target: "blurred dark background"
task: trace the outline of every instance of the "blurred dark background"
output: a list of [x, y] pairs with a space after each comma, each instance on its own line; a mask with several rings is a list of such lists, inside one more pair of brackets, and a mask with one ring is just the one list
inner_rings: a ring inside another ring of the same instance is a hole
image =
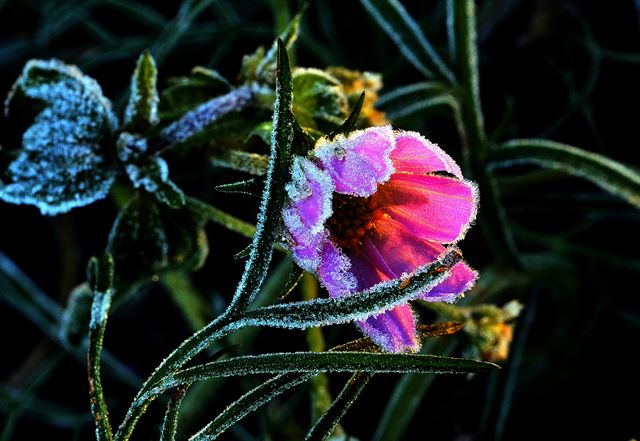
[[[552, 174], [533, 183], [517, 179], [535, 169], [521, 168], [500, 176], [504, 183], [503, 199], [523, 257], [546, 259], [546, 274], [524, 289], [506, 289], [487, 299], [500, 305], [515, 297], [527, 306], [516, 326], [512, 358], [497, 375], [469, 377], [438, 377], [423, 401], [404, 439], [594, 439], [627, 440], [640, 436], [639, 411], [638, 348], [640, 320], [637, 297], [640, 266], [637, 210], [588, 183]], [[544, 137], [596, 152], [638, 168], [637, 139], [640, 66], [640, 5], [632, 0], [606, 3], [558, 0], [489, 0], [478, 2], [482, 100], [488, 133], [496, 142], [516, 137]], [[148, 2], [129, 0], [52, 1], [0, 1], [0, 93], [7, 93], [29, 58], [57, 58], [76, 65], [99, 82], [121, 116], [135, 60], [144, 49], [151, 49], [158, 63], [160, 88], [173, 76], [187, 74], [196, 64], [216, 69], [233, 83], [244, 55], [271, 43], [287, 16], [301, 9], [303, 2], [241, 0]], [[0, 303], [0, 333], [4, 347], [0, 372], [2, 384], [33, 392], [43, 399], [15, 414], [16, 402], [3, 392], [0, 419], [4, 439], [92, 439], [92, 424], [89, 417], [84, 364], [66, 356], [54, 357], [61, 350], [40, 333], [25, 316]], [[34, 207], [0, 204], [0, 248], [45, 292], [63, 306], [71, 289], [83, 281], [87, 259], [103, 250], [117, 210], [113, 202], [105, 200], [57, 217], [42, 217]], [[295, 50], [296, 65], [323, 68], [331, 65], [382, 73], [386, 90], [423, 80], [357, 1], [311, 0], [304, 15], [302, 32]], [[111, 317], [105, 346], [142, 378], [191, 331], [161, 286], [151, 284]], [[210, 258], [192, 278], [215, 312], [223, 307], [241, 274], [243, 263], [230, 259], [248, 241], [215, 225], [208, 225]], [[300, 387], [274, 404], [268, 414], [249, 419], [221, 439], [258, 439], [266, 426], [274, 431], [273, 439], [301, 439], [308, 424], [306, 390]], [[346, 431], [364, 441], [371, 438], [398, 376], [377, 375], [344, 420]], [[190, 193], [253, 222], [255, 202], [212, 193], [213, 185], [231, 180], [234, 175], [187, 162], [179, 166], [186, 176], [190, 166], [200, 179], [183, 183]], [[452, 119], [444, 113], [418, 114], [393, 123], [396, 127], [419, 130], [460, 160], [460, 148]], [[445, 2], [404, 1], [405, 6], [439, 51], [446, 53]], [[193, 433], [257, 378], [230, 382], [202, 402], [204, 408], [189, 421]], [[468, 261], [482, 272], [486, 268], [498, 277], [513, 277], [492, 266], [494, 260], [478, 227], [461, 244]], [[304, 333], [267, 330], [254, 344], [257, 351], [304, 349]], [[115, 421], [119, 421], [135, 390], [106, 376], [105, 387]], [[143, 419], [137, 439], [154, 439], [163, 409], [154, 405]], [[19, 147], [21, 134], [0, 117], [0, 144], [5, 152]], [[327, 328], [329, 346], [358, 336], [350, 326]], [[52, 368], [41, 385], [33, 386], [48, 362]], [[332, 376], [332, 388], [336, 394], [346, 377]]]

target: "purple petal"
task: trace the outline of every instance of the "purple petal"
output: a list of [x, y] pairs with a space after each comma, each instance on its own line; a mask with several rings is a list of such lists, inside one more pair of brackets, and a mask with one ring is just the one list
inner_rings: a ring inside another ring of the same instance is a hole
[[419, 343], [416, 334], [416, 323], [415, 318], [411, 309], [408, 305], [401, 305], [375, 316], [370, 317], [364, 321], [359, 321], [358, 325], [364, 334], [370, 338], [377, 344], [387, 351], [392, 352], [402, 352], [411, 351], [416, 352], [419, 348]]
[[333, 180], [337, 192], [358, 196], [369, 196], [375, 192], [378, 184], [387, 181], [394, 171], [390, 155], [395, 145], [393, 132], [390, 126], [374, 127], [350, 133], [348, 137], [339, 135], [332, 141], [320, 140], [313, 154], [320, 162], [324, 170], [328, 172]]
[[330, 177], [311, 161], [302, 157], [295, 157], [291, 171], [292, 181], [285, 186], [289, 196], [289, 204], [298, 215], [304, 225], [315, 233], [324, 229], [324, 223], [332, 213], [332, 196], [334, 189], [334, 185]]
[[396, 173], [380, 188], [376, 197], [384, 212], [401, 223], [415, 236], [424, 239], [444, 243], [453, 243], [462, 239], [476, 215], [478, 195], [477, 187], [472, 182], [444, 176], [432, 175], [417, 175]]
[[437, 301], [452, 302], [458, 298], [462, 294], [470, 289], [474, 285], [478, 275], [476, 271], [472, 269], [464, 262], [458, 262], [452, 269], [449, 277], [420, 297], [423, 300], [433, 302]]
[[323, 245], [321, 256], [321, 261], [318, 271], [318, 277], [321, 284], [328, 290], [330, 297], [339, 297], [353, 293], [356, 289], [356, 281], [354, 276], [351, 272], [351, 263], [348, 257], [344, 255], [338, 247], [332, 242], [328, 240]]
[[396, 142], [396, 147], [392, 153], [391, 158], [397, 172], [405, 173], [426, 174], [436, 171], [446, 171], [453, 174], [461, 179], [463, 178], [459, 167], [453, 159], [437, 145], [431, 142], [417, 132], [401, 131], [395, 132]]
[[283, 216], [288, 244], [288, 248], [291, 250], [293, 259], [300, 267], [309, 272], [316, 272], [321, 261], [320, 251], [327, 240], [327, 233], [323, 230], [315, 233], [301, 221], [298, 210], [293, 207], [287, 207], [284, 211]]

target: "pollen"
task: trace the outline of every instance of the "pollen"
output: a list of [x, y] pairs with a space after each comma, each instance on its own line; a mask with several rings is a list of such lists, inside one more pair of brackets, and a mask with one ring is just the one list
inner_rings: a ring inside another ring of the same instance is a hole
[[357, 251], [361, 246], [364, 238], [375, 230], [375, 222], [380, 216], [379, 205], [373, 197], [357, 197], [335, 193], [333, 199], [333, 214], [328, 221], [328, 228], [332, 239], [339, 247], [353, 251]]

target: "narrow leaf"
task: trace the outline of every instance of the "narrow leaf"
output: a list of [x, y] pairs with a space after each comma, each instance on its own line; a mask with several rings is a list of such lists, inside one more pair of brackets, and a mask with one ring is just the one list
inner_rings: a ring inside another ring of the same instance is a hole
[[265, 307], [247, 312], [239, 323], [252, 326], [267, 326], [305, 329], [309, 327], [330, 325], [365, 319], [372, 315], [405, 303], [413, 299], [420, 293], [429, 289], [446, 278], [451, 268], [463, 258], [457, 249], [453, 249], [437, 260], [420, 268], [413, 274], [376, 285], [366, 290], [342, 298], [323, 298], [310, 301], [294, 302]]
[[158, 106], [159, 100], [157, 88], [157, 70], [154, 59], [149, 52], [145, 51], [139, 58], [131, 80], [129, 101], [125, 110], [124, 121], [125, 129], [134, 132], [143, 133], [155, 125], [159, 122], [158, 111]]
[[640, 173], [620, 163], [601, 155], [587, 151], [568, 145], [542, 139], [516, 139], [508, 142], [490, 151], [489, 162], [493, 168], [504, 168], [519, 164], [534, 164], [549, 169], [553, 169], [588, 180], [607, 191], [625, 200], [635, 207], [640, 208]]
[[245, 394], [231, 404], [211, 422], [190, 438], [190, 441], [198, 441], [213, 440], [234, 424], [263, 405], [267, 403], [287, 390], [312, 378], [316, 373], [287, 373], [278, 375], [266, 381]]
[[189, 386], [183, 386], [175, 389], [167, 405], [160, 436], [160, 441], [174, 441], [177, 430], [179, 413], [181, 405]]
[[356, 372], [348, 381], [340, 393], [333, 402], [328, 410], [323, 414], [309, 431], [305, 437], [305, 441], [323, 441], [329, 438], [337, 425], [358, 397], [373, 375], [369, 373]]
[[182, 385], [211, 378], [256, 374], [309, 373], [326, 372], [335, 372], [403, 373], [407, 372], [424, 373], [453, 374], [488, 372], [500, 367], [492, 363], [461, 358], [445, 357], [427, 354], [387, 353], [345, 352], [297, 352], [275, 353], [252, 356], [241, 356], [199, 365], [170, 374], [151, 389], [147, 396], [156, 396], [166, 390]]
[[252, 179], [226, 184], [219, 185], [215, 187], [218, 191], [226, 193], [235, 193], [244, 194], [257, 197], [261, 197], [261, 194], [265, 184], [264, 179], [252, 178]]
[[397, 88], [381, 96], [376, 102], [376, 106], [386, 112], [388, 118], [393, 120], [409, 116], [422, 111], [441, 106], [448, 106], [452, 108], [457, 108], [457, 103], [451, 91], [451, 88], [442, 83], [436, 82], [420, 82]]
[[112, 440], [112, 434], [107, 407], [102, 386], [100, 374], [102, 347], [107, 318], [111, 303], [113, 282], [113, 261], [110, 255], [106, 255], [99, 260], [93, 258], [89, 266], [90, 279], [89, 283], [93, 291], [93, 299], [89, 329], [88, 368], [90, 403], [96, 427], [95, 432], [98, 441], [108, 441]]
[[265, 155], [236, 150], [225, 150], [224, 152], [216, 153], [212, 156], [212, 161], [213, 165], [229, 168], [235, 170], [246, 172], [253, 175], [260, 176], [265, 175], [267, 172], [269, 158]]
[[349, 135], [347, 134], [354, 130], [357, 124], [358, 118], [362, 109], [365, 99], [365, 92], [363, 91], [350, 114], [343, 124], [328, 135], [329, 139], [332, 139], [339, 134]]
[[434, 77], [452, 84], [456, 82], [454, 76], [427, 39], [417, 23], [407, 12], [400, 2], [396, 0], [361, 0], [361, 3], [378, 24], [394, 42], [408, 61], [424, 75], [428, 77]]

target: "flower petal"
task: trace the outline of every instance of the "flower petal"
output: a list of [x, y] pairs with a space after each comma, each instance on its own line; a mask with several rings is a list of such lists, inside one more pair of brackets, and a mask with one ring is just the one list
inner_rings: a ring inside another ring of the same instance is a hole
[[356, 280], [351, 271], [351, 262], [334, 243], [328, 240], [323, 245], [321, 255], [321, 261], [318, 271], [318, 277], [321, 283], [327, 290], [331, 297], [338, 297], [353, 293], [356, 289]]
[[375, 192], [378, 184], [387, 181], [394, 170], [390, 155], [395, 145], [393, 132], [390, 126], [374, 127], [363, 130], [351, 132], [348, 136], [338, 135], [333, 141], [319, 140], [313, 154], [320, 162], [324, 170], [328, 172], [333, 180], [336, 192], [358, 196], [369, 196]]
[[291, 174], [292, 178], [286, 187], [289, 197], [290, 204], [298, 214], [303, 224], [314, 233], [316, 233], [324, 229], [324, 222], [329, 218], [332, 213], [332, 195], [335, 188], [330, 176], [329, 176], [310, 160], [302, 157], [295, 157], [292, 165]]
[[419, 348], [419, 342], [416, 335], [416, 321], [413, 313], [411, 309], [408, 305], [401, 305], [375, 316], [370, 317], [364, 321], [359, 321], [358, 325], [364, 334], [370, 338], [377, 344], [389, 352], [402, 352], [411, 351], [416, 352]]
[[403, 131], [398, 131], [395, 133], [396, 141], [396, 147], [391, 154], [391, 158], [397, 172], [405, 173], [424, 174], [432, 173], [436, 171], [446, 171], [462, 179], [462, 174], [460, 169], [456, 162], [445, 152], [437, 145], [429, 141], [417, 132]]
[[403, 224], [414, 235], [423, 239], [444, 243], [453, 243], [461, 240], [472, 222], [475, 218], [477, 210], [478, 190], [474, 183], [449, 177], [436, 175], [417, 175], [396, 173], [381, 187], [376, 195], [376, 199], [384, 212]]
[[287, 246], [292, 252], [293, 260], [303, 269], [310, 272], [316, 272], [321, 262], [320, 252], [325, 242], [327, 242], [327, 234], [325, 230], [315, 233], [303, 223], [300, 217], [299, 212], [296, 208], [290, 206], [285, 208], [283, 218], [288, 242]]
[[462, 294], [470, 289], [475, 283], [479, 274], [464, 262], [459, 262], [452, 268], [451, 273], [448, 278], [421, 296], [419, 297], [423, 300], [433, 302], [437, 301], [452, 302], [458, 298]]

